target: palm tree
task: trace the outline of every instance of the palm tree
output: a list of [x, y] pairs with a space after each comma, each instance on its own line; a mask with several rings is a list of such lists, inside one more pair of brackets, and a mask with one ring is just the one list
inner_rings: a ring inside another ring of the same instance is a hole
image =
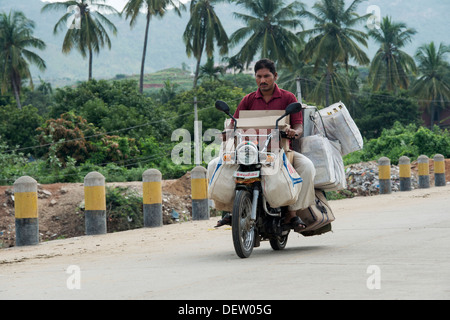
[[297, 79], [299, 79], [302, 99], [304, 101], [314, 102], [317, 105], [321, 104], [312, 98], [312, 93], [319, 78], [318, 74], [320, 74], [322, 70], [317, 70], [311, 62], [306, 62], [300, 58], [300, 53], [304, 48], [304, 39], [301, 39], [301, 43], [295, 47], [293, 66], [291, 67], [282, 66], [279, 70], [279, 77], [278, 84], [284, 89], [293, 92], [297, 92]]
[[301, 92], [303, 101], [313, 102], [317, 106], [328, 106], [329, 102], [323, 93], [324, 89], [328, 88], [328, 99], [332, 101], [349, 101], [351, 94], [349, 69], [352, 75], [354, 67], [345, 68], [342, 63], [336, 63], [331, 73], [329, 72], [325, 60], [316, 67], [311, 63], [306, 63], [301, 61], [295, 64], [293, 70], [286, 68], [282, 68], [279, 82], [282, 87], [294, 93], [297, 89], [296, 78], [300, 77]]
[[390, 17], [384, 17], [380, 25], [380, 29], [373, 29], [369, 31], [369, 36], [381, 45], [371, 62], [369, 73], [369, 78], [372, 84], [374, 90], [385, 89], [388, 91], [394, 91], [398, 88], [408, 89], [409, 84], [409, 75], [416, 71], [414, 59], [406, 53], [400, 49], [410, 42], [412, 36], [417, 32], [413, 29], [407, 28], [406, 24], [401, 22], [397, 23], [392, 21]]
[[237, 55], [241, 61], [249, 65], [257, 54], [264, 58], [268, 58], [280, 64], [288, 66], [292, 65], [294, 49], [300, 42], [300, 40], [293, 31], [297, 26], [302, 26], [298, 18], [304, 6], [301, 2], [295, 1], [285, 7], [284, 0], [237, 0], [236, 3], [243, 6], [250, 14], [234, 13], [234, 16], [244, 22], [245, 26], [239, 29], [232, 34], [230, 38], [230, 44], [236, 45], [245, 39], [247, 40]]
[[240, 74], [241, 73], [244, 71], [245, 67], [243, 62], [236, 56], [231, 56], [233, 57], [223, 57], [221, 61], [226, 63], [225, 71], [229, 69], [231, 69], [233, 70], [233, 74], [237, 74], [236, 73], [237, 70]]
[[429, 111], [431, 116], [431, 127], [434, 125], [435, 121], [439, 122], [440, 115], [440, 111], [448, 106], [448, 102], [450, 101], [450, 64], [446, 61], [445, 56], [450, 53], [450, 46], [446, 46], [442, 42], [437, 49], [433, 41], [431, 43], [422, 45], [416, 52], [415, 57], [418, 63], [418, 70], [421, 76], [415, 80], [411, 87], [411, 91]]
[[330, 98], [330, 90], [335, 91], [332, 87], [334, 83], [341, 83], [340, 76], [337, 71], [337, 64], [341, 65], [348, 70], [350, 58], [354, 60], [358, 63], [362, 65], [368, 64], [370, 61], [366, 54], [357, 44], [360, 44], [367, 48], [367, 34], [352, 28], [366, 19], [370, 15], [360, 16], [356, 13], [357, 6], [364, 0], [354, 0], [349, 7], [345, 9], [345, 0], [319, 0], [313, 7], [316, 14], [308, 11], [304, 11], [302, 16], [310, 18], [314, 23], [314, 28], [298, 33], [302, 36], [311, 36], [300, 56], [307, 62], [312, 61], [317, 70], [322, 64], [326, 66], [325, 76], [320, 83], [325, 90], [325, 103], [329, 106]]
[[160, 89], [159, 93], [160, 101], [163, 105], [164, 104], [175, 98], [177, 94], [177, 89], [181, 86], [177, 83], [173, 83], [169, 80], [165, 80], [167, 81], [164, 81], [164, 87]]
[[193, 87], [196, 88], [199, 74], [201, 59], [204, 51], [206, 51], [207, 57], [212, 58], [214, 51], [214, 42], [217, 42], [218, 47], [220, 48], [219, 53], [224, 56], [228, 51], [228, 44], [229, 40], [220, 20], [215, 11], [213, 5], [223, 0], [192, 0], [190, 6], [190, 19], [186, 27], [183, 37], [186, 47], [186, 52], [189, 58], [192, 54], [197, 60], [196, 70], [194, 76], [194, 82]]
[[126, 14], [125, 18], [128, 19], [130, 16], [130, 26], [133, 27], [135, 26], [140, 10], [145, 10], [146, 14], [146, 25], [144, 42], [140, 74], [140, 80], [139, 87], [140, 93], [143, 93], [143, 88], [144, 68], [147, 48], [149, 29], [150, 21], [152, 16], [159, 16], [161, 19], [167, 11], [169, 7], [173, 7], [176, 13], [181, 17], [181, 13], [180, 9], [185, 9], [184, 4], [177, 1], [169, 0], [129, 0], [125, 6], [122, 12]]
[[[92, 64], [93, 52], [98, 54], [105, 44], [111, 49], [111, 41], [105, 26], [116, 35], [118, 30], [113, 23], [103, 14], [105, 13], [120, 15], [111, 5], [102, 4], [107, 0], [70, 0], [63, 2], [46, 3], [40, 12], [45, 12], [53, 10], [64, 10], [65, 13], [56, 24], [53, 31], [55, 35], [62, 30], [67, 30], [63, 41], [62, 52], [68, 55], [74, 47], [81, 53], [83, 58], [89, 57], [89, 69], [88, 80], [92, 80]], [[75, 23], [78, 18], [79, 24], [70, 25], [71, 19], [75, 18]], [[76, 13], [72, 14], [72, 8], [77, 8]]]
[[208, 58], [206, 63], [200, 69], [199, 79], [205, 77], [211, 80], [218, 81], [219, 81], [219, 75], [223, 75], [225, 71], [225, 68], [220, 66], [215, 66], [214, 59], [214, 57], [210, 57], [212, 58]]
[[45, 61], [38, 55], [28, 49], [35, 48], [43, 50], [47, 47], [43, 41], [33, 36], [35, 26], [34, 22], [26, 18], [22, 12], [18, 11], [13, 11], [8, 14], [4, 13], [0, 13], [0, 59], [1, 93], [4, 94], [11, 88], [15, 97], [18, 108], [21, 109], [20, 95], [22, 80], [26, 78], [30, 80], [31, 87], [33, 87], [32, 77], [29, 68], [29, 64], [34, 64], [41, 70], [45, 70], [46, 66]]

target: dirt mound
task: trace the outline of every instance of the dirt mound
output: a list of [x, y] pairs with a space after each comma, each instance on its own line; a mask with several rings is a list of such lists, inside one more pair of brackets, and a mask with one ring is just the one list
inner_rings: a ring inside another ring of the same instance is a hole
[[[84, 193], [83, 184], [59, 184], [38, 185], [39, 230], [41, 241], [53, 240], [60, 238], [66, 238], [78, 236], [84, 233], [84, 219], [80, 205], [84, 199]], [[15, 242], [14, 195], [12, 186], [0, 186], [0, 248], [13, 246]]]
[[[56, 184], [38, 185], [39, 228], [40, 236], [40, 241], [45, 241], [80, 236], [84, 235], [84, 188], [82, 183], [58, 183]], [[163, 223], [168, 224], [180, 221], [186, 221], [191, 219], [192, 214], [191, 195], [190, 172], [189, 172], [179, 179], [162, 181], [162, 187], [163, 195], [162, 199], [163, 215]], [[15, 226], [13, 186], [0, 186], [0, 248], [15, 246]], [[142, 195], [142, 182], [126, 182], [124, 183], [107, 183], [106, 187], [123, 187], [132, 192]]]
[[163, 192], [174, 195], [179, 196], [183, 196], [190, 195], [191, 193], [191, 183], [190, 172], [188, 172], [182, 177], [178, 179], [174, 180], [168, 180], [164, 181], [163, 186]]

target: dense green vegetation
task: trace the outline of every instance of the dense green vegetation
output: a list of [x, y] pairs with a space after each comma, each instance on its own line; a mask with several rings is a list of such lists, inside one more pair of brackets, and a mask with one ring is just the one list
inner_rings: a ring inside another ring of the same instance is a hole
[[[193, 164], [175, 165], [171, 159], [171, 153], [175, 146], [181, 143], [180, 139], [172, 141], [172, 133], [175, 129], [182, 128], [193, 132], [193, 102], [195, 93], [198, 100], [198, 114], [204, 131], [210, 128], [223, 129], [224, 116], [213, 107], [217, 98], [226, 101], [235, 107], [243, 95], [242, 89], [237, 88], [227, 81], [203, 81], [202, 85], [195, 90], [178, 92], [165, 103], [160, 102], [169, 89], [164, 88], [150, 98], [139, 93], [137, 81], [132, 80], [110, 81], [102, 81], [91, 80], [73, 88], [56, 89], [48, 98], [49, 103], [39, 109], [28, 105], [19, 110], [12, 102], [12, 98], [6, 99], [0, 107], [0, 150], [1, 184], [9, 184], [22, 175], [34, 176], [40, 183], [81, 181], [88, 172], [96, 170], [105, 175], [109, 181], [134, 181], [142, 179], [142, 172], [149, 168], [159, 168], [165, 178], [177, 178], [193, 167]], [[27, 99], [45, 100], [46, 94], [37, 90], [27, 92]], [[190, 150], [189, 158], [193, 159], [193, 151]]]
[[405, 156], [409, 157], [412, 161], [417, 159], [421, 155], [426, 155], [430, 158], [433, 158], [435, 154], [443, 154], [446, 158], [450, 157], [450, 134], [447, 130], [443, 130], [436, 126], [430, 129], [412, 124], [404, 126], [399, 122], [395, 122], [392, 128], [383, 130], [380, 137], [366, 141], [364, 149], [350, 154], [345, 157], [345, 163], [348, 164], [364, 161], [378, 160], [381, 157], [388, 157], [393, 164], [397, 164], [400, 157]]
[[[309, 10], [300, 1], [264, 0], [229, 0], [249, 14], [236, 13], [235, 17], [246, 22], [247, 26], [228, 36], [220, 26], [220, 17], [214, 11], [215, 0], [196, 0], [188, 4], [191, 17], [185, 31], [186, 53], [195, 57], [199, 63], [194, 73], [174, 68], [151, 74], [142, 73], [138, 76], [118, 75], [112, 80], [96, 80], [92, 64], [87, 71], [90, 79], [75, 86], [54, 89], [42, 79], [39, 84], [30, 83], [30, 64], [44, 69], [47, 63], [37, 54], [46, 44], [33, 36], [34, 24], [18, 11], [0, 13], [0, 75], [2, 94], [0, 101], [0, 184], [11, 184], [21, 175], [30, 175], [41, 183], [62, 182], [81, 182], [88, 172], [95, 170], [105, 175], [107, 181], [140, 180], [144, 170], [157, 167], [165, 178], [177, 178], [193, 167], [194, 100], [198, 101], [198, 119], [202, 124], [202, 135], [210, 128], [222, 130], [225, 116], [214, 109], [214, 102], [219, 99], [225, 101], [234, 109], [245, 94], [254, 90], [254, 78], [241, 72], [253, 61], [261, 56], [276, 60], [280, 76], [279, 85], [296, 93], [295, 80], [300, 74], [303, 101], [320, 108], [340, 100], [346, 104], [365, 139], [365, 149], [346, 156], [346, 163], [374, 160], [381, 156], [389, 156], [394, 164], [402, 154], [414, 159], [422, 153], [432, 157], [436, 152], [450, 158], [450, 134], [442, 128], [441, 112], [450, 108], [450, 65], [448, 61], [450, 47], [442, 43], [421, 44], [412, 58], [401, 49], [414, 39], [415, 31], [402, 22], [397, 22], [388, 17], [383, 19], [379, 29], [355, 30], [369, 17], [357, 15], [356, 10], [362, 1], [356, 0], [347, 6], [343, 0], [320, 0]], [[55, 16], [55, 32], [66, 30], [66, 36], [62, 46], [63, 51], [77, 50], [88, 59], [97, 51], [107, 47], [112, 49], [109, 34], [117, 32], [115, 27], [100, 11], [80, 22], [80, 29], [64, 29], [68, 17], [60, 10]], [[164, 9], [173, 2], [168, 0], [148, 1], [129, 1], [126, 13], [132, 26], [136, 10], [150, 4], [161, 11], [148, 11], [150, 15], [164, 18]], [[82, 1], [45, 5], [45, 10], [66, 8], [72, 3], [85, 12], [97, 2]], [[184, 164], [173, 163], [171, 156], [174, 150], [182, 150], [191, 161]], [[374, 39], [380, 48], [371, 61], [365, 52], [369, 38]], [[430, 112], [434, 126], [430, 129], [424, 127], [420, 116], [425, 110]], [[177, 128], [192, 137], [185, 146]], [[312, 29], [298, 30], [305, 20], [313, 23]], [[98, 36], [89, 41], [84, 37], [91, 31]], [[149, 78], [157, 88], [145, 88]], [[227, 57], [229, 48], [233, 48], [237, 54]], [[223, 65], [218, 66], [213, 61], [221, 61]], [[215, 47], [222, 56], [217, 57]]]

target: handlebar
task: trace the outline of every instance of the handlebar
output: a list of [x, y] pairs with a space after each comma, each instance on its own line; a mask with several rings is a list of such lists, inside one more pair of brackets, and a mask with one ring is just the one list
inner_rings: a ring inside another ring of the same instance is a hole
[[295, 136], [291, 138], [286, 135], [288, 134], [284, 131], [281, 131], [279, 132], [281, 137], [284, 138], [291, 140], [295, 140], [296, 138], [297, 136], [298, 138], [298, 134], [295, 134]]
[[[283, 138], [285, 138], [290, 140], [294, 140], [300, 135], [296, 134], [295, 135], [295, 136], [291, 138], [288, 137], [286, 132], [284, 131], [279, 131], [280, 136]], [[227, 131], [225, 130], [221, 132], [223, 138], [222, 139], [224, 142], [226, 139], [226, 137]]]

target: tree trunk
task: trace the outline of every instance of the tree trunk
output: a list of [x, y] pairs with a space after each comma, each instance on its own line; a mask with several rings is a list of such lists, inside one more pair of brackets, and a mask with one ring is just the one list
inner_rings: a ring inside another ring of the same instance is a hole
[[92, 80], [92, 58], [93, 60], [92, 50], [93, 49], [89, 48], [89, 70], [88, 81]]
[[329, 100], [330, 91], [331, 79], [331, 75], [329, 71], [330, 70], [327, 70], [326, 81], [326, 86], [325, 90], [326, 98], [326, 106], [324, 107], [328, 107], [330, 105]]
[[147, 13], [147, 18], [145, 34], [143, 51], [141, 65], [140, 77], [139, 90], [142, 95], [143, 91], [143, 87], [144, 75], [144, 70], [146, 54], [148, 38], [149, 26], [151, 14]]
[[17, 105], [18, 109], [22, 109], [21, 103], [20, 100], [20, 95], [19, 88], [16, 82], [15, 76], [13, 76], [11, 80], [15, 98], [16, 100]]
[[435, 103], [433, 102], [431, 102], [430, 115], [430, 129], [432, 129], [434, 125], [435, 121]]
[[199, 74], [199, 69], [200, 67], [201, 55], [197, 61], [196, 68], [196, 69], [194, 77], [194, 81], [193, 86], [194, 90], [196, 88]]
[[202, 41], [201, 47], [201, 51], [198, 59], [197, 60], [196, 70], [195, 72], [193, 88], [195, 89], [196, 88], [199, 74], [200, 64], [202, 56], [204, 46], [205, 42], [204, 38]]

